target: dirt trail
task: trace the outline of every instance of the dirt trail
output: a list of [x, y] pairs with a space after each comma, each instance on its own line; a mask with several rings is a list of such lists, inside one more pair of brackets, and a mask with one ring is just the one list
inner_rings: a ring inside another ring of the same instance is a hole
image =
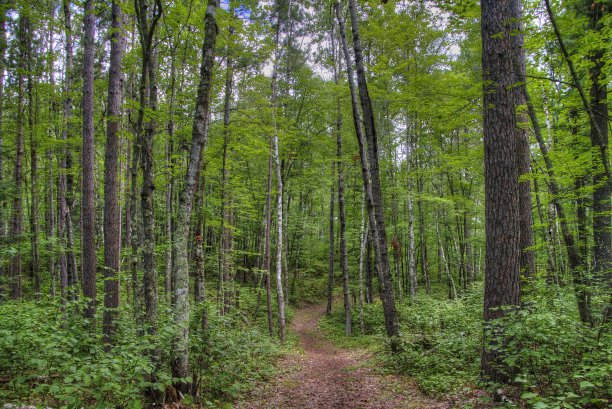
[[423, 397], [414, 386], [397, 377], [379, 375], [363, 364], [368, 357], [366, 352], [340, 349], [324, 338], [317, 324], [319, 319], [324, 313], [324, 306], [316, 305], [299, 310], [293, 320], [292, 328], [298, 335], [304, 352], [287, 355], [281, 363], [283, 373], [262, 388], [248, 401], [238, 404], [237, 408], [246, 409], [280, 408], [285, 409], [299, 408], [304, 409], [392, 409], [398, 408], [427, 409], [436, 409], [449, 408], [448, 404], [433, 402]]

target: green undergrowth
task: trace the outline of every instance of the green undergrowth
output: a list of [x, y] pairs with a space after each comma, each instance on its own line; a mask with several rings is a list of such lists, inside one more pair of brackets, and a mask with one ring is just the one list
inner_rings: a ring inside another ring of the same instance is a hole
[[404, 302], [398, 303], [401, 334], [398, 353], [391, 353], [390, 345], [384, 334], [382, 308], [380, 301], [364, 307], [365, 335], [359, 332], [358, 309], [352, 309], [354, 334], [348, 338], [344, 333], [344, 311], [339, 305], [332, 315], [321, 320], [320, 325], [326, 336], [338, 345], [347, 348], [365, 348], [375, 353], [371, 365], [382, 365], [385, 370], [412, 377], [423, 392], [433, 397], [458, 396], [475, 389], [503, 392], [509, 402], [497, 404], [483, 402], [475, 407], [524, 408], [546, 409], [551, 408], [608, 408], [612, 398], [612, 339], [610, 325], [585, 325], [578, 319], [573, 291], [569, 288], [557, 288], [535, 281], [523, 298], [523, 307], [497, 323], [503, 326], [510, 341], [494, 344], [504, 355], [504, 365], [510, 368], [511, 385], [484, 384], [480, 380], [480, 357], [483, 339], [482, 307], [482, 287], [478, 284], [457, 300], [449, 300], [434, 296], [420, 295], [412, 303]]
[[[83, 302], [70, 303], [64, 315], [57, 300], [44, 300], [39, 303], [31, 302], [7, 302], [0, 304], [0, 402], [48, 406], [56, 408], [135, 408], [146, 407], [154, 394], [160, 399], [176, 379], [172, 378], [170, 368], [173, 334], [176, 329], [170, 309], [165, 305], [159, 306], [158, 331], [155, 336], [146, 335], [129, 305], [119, 309], [118, 328], [115, 345], [110, 353], [104, 351], [101, 332], [102, 308], [98, 308], [97, 325], [93, 330], [91, 323], [82, 318]], [[185, 381], [198, 384], [197, 398], [187, 398], [185, 403], [210, 407], [223, 407], [244, 396], [258, 383], [274, 375], [278, 358], [293, 345], [292, 339], [282, 347], [277, 339], [268, 337], [265, 315], [265, 297], [257, 318], [253, 316], [257, 293], [251, 289], [243, 287], [240, 299], [241, 307], [223, 315], [219, 314], [215, 304], [206, 304], [207, 324], [206, 331], [202, 330], [202, 316], [204, 305], [192, 308], [190, 336], [190, 365], [194, 375]], [[151, 357], [158, 350], [159, 363], [155, 364]], [[292, 309], [288, 308], [288, 319], [293, 315]]]
[[340, 347], [365, 349], [373, 353], [372, 365], [378, 367], [383, 371], [399, 373], [413, 377], [419, 386], [425, 393], [438, 396], [454, 392], [477, 381], [479, 360], [481, 325], [478, 318], [483, 306], [470, 297], [454, 301], [442, 300], [426, 297], [421, 297], [411, 304], [404, 302], [398, 304], [401, 334], [399, 342], [400, 352], [396, 354], [391, 353], [390, 345], [385, 335], [383, 311], [379, 301], [364, 305], [364, 334], [360, 329], [359, 311], [356, 307], [352, 309], [353, 335], [346, 336], [344, 330], [344, 309], [336, 308], [331, 316], [324, 317], [319, 324], [327, 337]]

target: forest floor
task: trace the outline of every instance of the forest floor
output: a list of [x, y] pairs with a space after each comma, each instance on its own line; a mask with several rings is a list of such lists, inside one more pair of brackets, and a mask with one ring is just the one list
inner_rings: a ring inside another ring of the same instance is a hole
[[401, 377], [376, 373], [371, 364], [372, 352], [364, 350], [339, 348], [327, 339], [318, 326], [318, 322], [325, 312], [325, 305], [314, 305], [298, 310], [292, 322], [292, 329], [299, 339], [301, 349], [284, 357], [280, 363], [280, 374], [270, 382], [257, 389], [249, 400], [239, 403], [237, 407], [243, 409], [267, 409], [276, 408], [291, 409], [295, 408], [306, 409], [444, 409], [454, 407], [448, 402], [441, 402], [425, 397], [411, 381]]

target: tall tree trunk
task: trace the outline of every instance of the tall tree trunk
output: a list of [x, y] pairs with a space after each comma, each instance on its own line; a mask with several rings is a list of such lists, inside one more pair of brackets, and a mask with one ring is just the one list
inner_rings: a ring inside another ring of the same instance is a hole
[[[46, 217], [47, 227], [46, 231], [47, 235], [47, 241], [46, 248], [48, 256], [48, 262], [47, 267], [49, 271], [50, 282], [49, 295], [54, 299], [57, 292], [57, 276], [56, 235], [56, 213], [57, 209], [55, 203], [55, 184], [53, 148], [49, 147], [46, 150], [47, 174], [46, 200], [47, 202]], [[49, 123], [53, 124], [53, 131], [48, 133], [48, 141], [52, 146], [54, 138], [58, 129], [56, 125], [56, 115], [58, 110], [58, 106], [55, 93], [56, 87], [54, 72], [53, 62], [55, 50], [54, 45], [54, 30], [50, 28], [47, 32], [47, 69], [46, 73], [49, 79], [49, 84], [53, 91], [50, 97], [48, 116]], [[55, 8], [51, 14], [52, 19], [56, 19]], [[2, 210], [0, 208], [0, 218], [2, 218], [1, 214]], [[1, 121], [1, 112], [0, 114], [0, 123]], [[0, 134], [1, 132], [1, 123], [0, 125]], [[0, 173], [0, 181], [2, 177]]]
[[344, 192], [344, 181], [342, 159], [341, 124], [339, 122], [337, 133], [338, 142], [337, 155], [339, 159], [338, 162], [338, 197], [340, 220], [340, 259], [343, 281], [343, 292], [345, 316], [345, 331], [346, 335], [351, 335], [352, 331], [351, 303], [350, 296], [350, 287], [346, 238], [346, 216]]
[[[520, 231], [521, 249], [520, 266], [522, 275], [528, 279], [535, 274], [535, 261], [533, 248], [534, 242], [532, 227], [533, 223], [530, 179], [519, 180]], [[512, 35], [514, 51], [515, 67], [518, 79], [526, 78], [526, 71], [522, 19], [522, 1], [512, 1], [513, 11], [513, 28], [516, 32]], [[523, 109], [519, 109], [517, 116], [517, 166], [520, 177], [525, 177], [531, 172], [529, 138], [526, 128], [527, 116]], [[520, 87], [512, 87], [515, 100], [514, 107], [520, 107], [525, 105], [525, 99]]]
[[372, 252], [373, 242], [370, 224], [368, 220], [368, 226], [370, 226], [368, 235], [366, 238], [366, 254], [365, 265], [366, 269], [365, 274], [365, 278], [366, 292], [365, 297], [366, 303], [370, 304], [374, 303], [373, 294], [374, 294], [373, 287], [373, 273], [372, 269], [373, 267], [372, 256]]
[[[222, 308], [223, 313], [227, 313], [230, 309], [233, 290], [232, 279], [233, 275], [232, 248], [233, 242], [232, 225], [232, 212], [229, 188], [229, 175], [228, 152], [231, 133], [230, 126], [230, 112], [232, 96], [233, 78], [233, 62], [228, 48], [226, 59], [225, 88], [224, 93], [223, 137], [222, 178], [221, 228], [220, 259], [221, 282], [223, 283], [223, 299]], [[233, 33], [233, 27], [229, 27], [230, 34]]]
[[[342, 112], [340, 99], [336, 100], [336, 119], [335, 124], [337, 151], [336, 155], [337, 159], [336, 163], [338, 178], [338, 202], [340, 237], [340, 259], [343, 281], [343, 292], [345, 316], [345, 331], [346, 335], [351, 335], [352, 331], [352, 323], [350, 299], [350, 288], [346, 239], [346, 215], [344, 185], [344, 168], [342, 142]], [[336, 37], [333, 29], [335, 25], [332, 17], [332, 37], [333, 71], [334, 81], [337, 86], [339, 83], [339, 77], [337, 67], [336, 42]]]
[[[153, 195], [155, 188], [153, 166], [153, 138], [155, 133], [156, 121], [150, 114], [144, 115], [147, 110], [155, 111], [157, 107], [157, 85], [156, 81], [157, 57], [154, 41], [157, 25], [163, 11], [161, 0], [157, 0], [151, 5], [148, 0], [134, 0], [137, 24], [141, 47], [141, 72], [139, 88], [139, 101], [138, 116], [136, 126], [136, 142], [139, 146], [140, 168], [142, 175], [142, 184], [140, 194], [140, 201], [142, 224], [142, 245], [143, 289], [145, 313], [144, 318], [147, 325], [147, 331], [151, 334], [157, 333], [157, 275], [155, 259], [155, 224], [153, 202]], [[132, 192], [134, 196], [136, 188], [132, 185]], [[134, 206], [135, 201], [133, 196], [132, 202]]]
[[[425, 231], [425, 224], [422, 200], [420, 197], [417, 201], [417, 206], [419, 214], [419, 241], [420, 259], [421, 275], [424, 282], [426, 294], [429, 294], [431, 289], [430, 281], [429, 264]], [[421, 175], [417, 182], [419, 196], [423, 193], [423, 180]]]
[[483, 78], [485, 85], [483, 96], [484, 116], [485, 174], [485, 211], [486, 245], [484, 308], [486, 336], [482, 357], [482, 368], [484, 377], [492, 381], [503, 382], [508, 381], [508, 375], [500, 369], [500, 353], [492, 347], [490, 338], [494, 332], [489, 322], [506, 314], [509, 307], [518, 306], [520, 302], [520, 288], [519, 284], [521, 248], [520, 227], [519, 181], [517, 167], [517, 122], [515, 100], [512, 89], [516, 79], [514, 64], [518, 59], [509, 21], [513, 18], [514, 0], [482, 0], [481, 5], [481, 24], [483, 48], [482, 52]]
[[[0, 180], [4, 180], [4, 130], [3, 126], [4, 100], [5, 73], [6, 61], [5, 62], [7, 45], [6, 36], [6, 17], [5, 0], [1, 0], [0, 3]], [[1, 199], [0, 202], [0, 239], [5, 237], [8, 230], [6, 222], [6, 205], [5, 200]], [[0, 278], [5, 274], [4, 265], [0, 266]], [[0, 287], [0, 296], [4, 292], [4, 288]]]
[[104, 307], [103, 330], [105, 343], [110, 346], [113, 342], [116, 326], [115, 321], [119, 304], [119, 276], [121, 244], [120, 239], [120, 212], [118, 199], [119, 191], [119, 131], [121, 122], [122, 76], [121, 68], [123, 52], [123, 32], [122, 21], [123, 17], [121, 7], [117, 0], [112, 1], [112, 27], [108, 93], [108, 103], [107, 136], [105, 152], [104, 207], [104, 292]]
[[[206, 178], [201, 174], [196, 191], [195, 206], [196, 218], [194, 234], [194, 246], [193, 255], [195, 279], [194, 298], [195, 303], [203, 303], [206, 298], [205, 289], [204, 238], [206, 227], [204, 209], [204, 197], [206, 186]], [[202, 323], [206, 315], [206, 311], [204, 311]], [[201, 328], [205, 329], [206, 325]]]
[[[145, 124], [141, 148], [141, 168], [143, 176], [143, 181], [141, 189], [141, 212], [143, 232], [142, 258], [143, 264], [143, 282], [145, 313], [145, 319], [148, 325], [148, 330], [152, 333], [157, 332], [157, 308], [158, 302], [157, 279], [157, 273], [155, 257], [155, 216], [153, 204], [153, 194], [155, 189], [154, 180], [153, 147], [153, 140], [155, 132], [156, 121], [151, 117]], [[145, 106], [155, 112], [157, 106], [157, 87], [156, 83], [157, 55], [156, 50], [151, 50], [151, 55], [149, 61], [148, 75], [149, 81], [148, 102], [145, 102]]]
[[20, 13], [17, 33], [19, 44], [18, 71], [17, 78], [18, 86], [16, 132], [16, 144], [14, 174], [13, 180], [15, 185], [12, 206], [11, 226], [10, 233], [16, 244], [17, 252], [10, 258], [9, 269], [9, 277], [10, 295], [12, 299], [18, 299], [22, 297], [22, 280], [21, 249], [23, 229], [23, 204], [22, 200], [23, 180], [24, 133], [24, 108], [25, 78], [26, 65], [27, 33], [29, 21], [27, 16]]
[[362, 333], [365, 333], [364, 313], [363, 309], [364, 297], [364, 268], [366, 248], [368, 242], [369, 230], [369, 224], [365, 224], [365, 194], [362, 190], [361, 201], [361, 217], [360, 240], [359, 274], [359, 313], [360, 329]]
[[[74, 248], [70, 246], [72, 235], [70, 230], [72, 226], [69, 202], [69, 189], [67, 172], [72, 162], [72, 154], [69, 148], [64, 145], [59, 154], [58, 199], [59, 214], [58, 219], [58, 235], [61, 246], [59, 263], [60, 287], [63, 309], [68, 298], [72, 298], [73, 290], [69, 290], [69, 286], [74, 284], [75, 266]], [[72, 106], [72, 99], [70, 95], [72, 83], [73, 53], [70, 0], [63, 0], [64, 22], [64, 30], [65, 38], [64, 43], [65, 61], [64, 65], [63, 106], [61, 140], [65, 145], [68, 139], [69, 128]]]
[[414, 146], [410, 133], [410, 123], [407, 116], [406, 121], [406, 145], [407, 183], [408, 194], [407, 200], [408, 222], [408, 248], [407, 254], [408, 260], [407, 264], [410, 300], [414, 300], [416, 296], [418, 287], [418, 283], [416, 267], [416, 251], [414, 225], [414, 217], [413, 200], [411, 192], [412, 188], [412, 178], [410, 174], [412, 162], [412, 153]]
[[[362, 175], [364, 182], [374, 246], [377, 270], [381, 291], [380, 295], [383, 306], [387, 336], [394, 338], [399, 335], [399, 329], [389, 265], [387, 242], [382, 203], [382, 195], [379, 176], [377, 144], [373, 113], [367, 87], [356, 5], [355, 0], [349, 0], [353, 37], [353, 42], [359, 89], [359, 96], [363, 113], [365, 137], [361, 130], [361, 120], [357, 103], [357, 95], [354, 81], [352, 65], [346, 39], [346, 33], [344, 21], [337, 2], [335, 5], [336, 13], [339, 23], [344, 53], [347, 64], [347, 70], [352, 99], [353, 117], [357, 134], [362, 164]], [[396, 349], [397, 345], [393, 341], [392, 349]]]
[[335, 265], [334, 257], [335, 253], [334, 236], [334, 229], [335, 219], [334, 215], [335, 201], [335, 168], [336, 162], [333, 160], [331, 168], [331, 176], [330, 199], [329, 203], [330, 207], [329, 214], [329, 238], [328, 261], [327, 299], [326, 315], [330, 315], [332, 312], [334, 280], [334, 263]]
[[94, 0], [85, 0], [83, 50], [84, 59], [83, 100], [83, 135], [82, 158], [82, 194], [81, 201], [82, 215], [82, 281], [83, 295], [88, 301], [88, 306], [85, 311], [85, 316], [90, 319], [94, 319], [96, 308], [96, 278], [97, 262], [95, 236], [94, 167], [94, 85], [95, 29], [96, 19], [94, 7]]
[[26, 34], [28, 43], [26, 52], [27, 70], [28, 116], [28, 125], [30, 148], [30, 211], [29, 215], [30, 233], [30, 275], [34, 282], [34, 287], [35, 299], [39, 302], [41, 294], [41, 285], [38, 234], [39, 233], [37, 216], [38, 214], [38, 143], [36, 135], [36, 119], [38, 116], [38, 102], [34, 100], [34, 74], [32, 41], [33, 41], [32, 29], [29, 25]]
[[[593, 194], [593, 268], [595, 276], [608, 291], [612, 288], [612, 240], [611, 217], [612, 204], [610, 199], [612, 195], [612, 181], [606, 179], [605, 169], [609, 168], [609, 155], [593, 158], [596, 165], [593, 175], [593, 184], [595, 188]], [[592, 64], [589, 73], [591, 83], [590, 96], [590, 102], [594, 116], [595, 124], [591, 124], [590, 135], [592, 147], [601, 151], [608, 152], [609, 124], [605, 67], [607, 62], [605, 57], [606, 51], [604, 46], [594, 50], [590, 58]], [[609, 11], [604, 4], [589, 1], [588, 6], [591, 12], [590, 21], [590, 29], [600, 34], [604, 27], [602, 20]]]
[[274, 58], [272, 75], [271, 94], [272, 121], [273, 123], [272, 146], [272, 152], [274, 160], [277, 186], [277, 216], [276, 265], [277, 306], [278, 308], [279, 333], [281, 342], [284, 342], [285, 336], [285, 302], [283, 292], [282, 267], [283, 241], [283, 184], [281, 163], [279, 153], [279, 145], [276, 115], [277, 104], [277, 85], [278, 67], [280, 56], [279, 39], [280, 41], [280, 11], [277, 19]]
[[[188, 247], [190, 232], [190, 224], [194, 195], [201, 168], [202, 155], [208, 136], [210, 101], [214, 61], [214, 54], [217, 35], [216, 12], [218, 5], [218, 0], [208, 0], [205, 18], [205, 36], [202, 49], [202, 62], [200, 70], [200, 82], [198, 88], [192, 134], [192, 140], [188, 165], [185, 176], [185, 182], [180, 197], [177, 220], [183, 221], [175, 224], [173, 250], [176, 256], [173, 278], [174, 300], [174, 314], [177, 331], [174, 340], [172, 366], [172, 375], [177, 378], [186, 378], [189, 374], [189, 280]], [[175, 386], [184, 393], [188, 392], [188, 383], [180, 380]]]
[[272, 217], [272, 183], [273, 173], [272, 138], [270, 138], [270, 144], [268, 148], [268, 169], [266, 191], [265, 218], [264, 249], [263, 266], [265, 277], [266, 297], [267, 313], [268, 331], [271, 338], [274, 334], [272, 312], [271, 289], [271, 239]]

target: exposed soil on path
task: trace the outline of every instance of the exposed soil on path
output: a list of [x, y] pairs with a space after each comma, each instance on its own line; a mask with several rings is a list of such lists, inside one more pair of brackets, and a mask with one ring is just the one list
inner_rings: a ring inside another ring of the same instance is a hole
[[436, 402], [422, 396], [414, 385], [397, 377], [377, 374], [365, 364], [369, 356], [363, 351], [340, 349], [324, 338], [317, 324], [319, 319], [324, 313], [324, 306], [316, 305], [299, 310], [293, 320], [292, 327], [299, 337], [303, 351], [288, 355], [281, 362], [282, 373], [255, 393], [251, 400], [238, 404], [237, 408], [246, 409], [282, 408], [287, 409], [297, 408], [304, 409], [410, 409], [444, 409], [452, 407], [447, 403]]

